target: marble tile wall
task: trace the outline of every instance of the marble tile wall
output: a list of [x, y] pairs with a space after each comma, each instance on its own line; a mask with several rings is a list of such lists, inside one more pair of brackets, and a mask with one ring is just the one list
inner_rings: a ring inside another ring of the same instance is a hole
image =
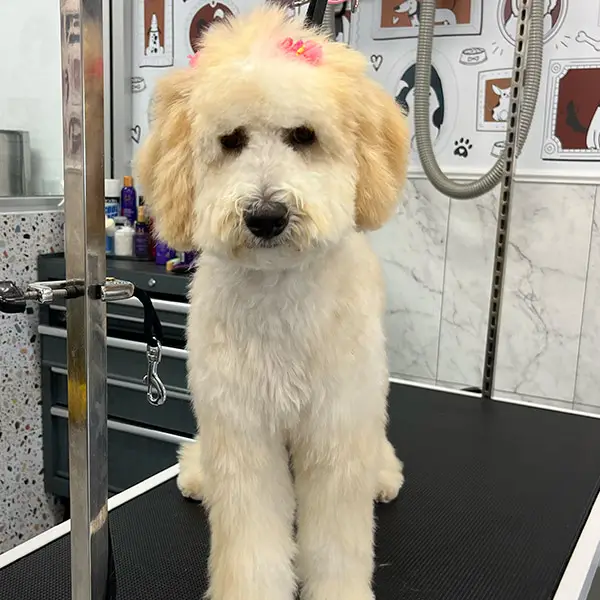
[[[43, 478], [42, 435], [39, 344], [37, 338], [38, 314], [33, 308], [25, 315], [0, 315], [0, 553], [52, 526], [60, 517], [60, 509], [44, 491]], [[19, 286], [37, 279], [36, 261], [39, 253], [61, 251], [63, 246], [63, 213], [53, 212], [20, 214], [0, 214], [0, 279], [13, 279]]]
[[586, 410], [600, 410], [600, 262], [600, 203], [597, 199], [591, 227], [591, 241], [586, 286], [578, 362], [578, 374], [575, 389], [575, 401], [576, 407]]
[[[596, 357], [600, 333], [600, 246], [599, 218], [595, 186], [577, 185], [540, 185], [522, 183], [515, 186], [495, 391], [498, 395], [585, 409], [589, 406], [600, 407], [600, 373]], [[371, 237], [373, 244], [383, 261], [388, 283], [388, 308], [387, 315], [390, 368], [399, 377], [452, 386], [480, 386], [487, 319], [498, 200], [496, 191], [472, 201], [447, 200], [427, 182], [409, 182], [404, 203], [391, 223]]]
[[436, 378], [439, 346], [439, 335], [444, 283], [444, 262], [446, 253], [449, 207], [449, 200], [424, 181], [414, 181], [407, 185], [404, 198], [395, 216], [387, 226], [372, 236], [372, 245], [382, 259], [388, 294], [388, 309], [386, 313], [386, 329], [389, 342], [388, 351], [392, 369], [398, 373], [427, 381]]

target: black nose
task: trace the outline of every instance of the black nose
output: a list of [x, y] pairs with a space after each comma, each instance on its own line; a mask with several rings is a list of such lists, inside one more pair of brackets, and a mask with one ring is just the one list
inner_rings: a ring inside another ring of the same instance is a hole
[[244, 220], [246, 225], [253, 235], [260, 238], [267, 239], [275, 237], [283, 232], [288, 225], [289, 219], [287, 207], [283, 203], [277, 202], [265, 202], [244, 213]]

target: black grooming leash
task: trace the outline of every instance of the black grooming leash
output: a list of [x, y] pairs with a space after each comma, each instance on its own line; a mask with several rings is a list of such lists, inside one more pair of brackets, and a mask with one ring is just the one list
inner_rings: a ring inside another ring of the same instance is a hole
[[[147, 398], [150, 403], [156, 406], [162, 404], [166, 398], [166, 391], [162, 382], [158, 376], [156, 370], [161, 358], [161, 350], [163, 339], [163, 332], [161, 323], [148, 293], [142, 289], [135, 287], [133, 296], [141, 302], [144, 312], [144, 340], [146, 344], [148, 363], [148, 371], [144, 381], [148, 386]], [[110, 523], [110, 518], [107, 522], [108, 532], [108, 564], [106, 593], [105, 600], [117, 600], [117, 577]]]

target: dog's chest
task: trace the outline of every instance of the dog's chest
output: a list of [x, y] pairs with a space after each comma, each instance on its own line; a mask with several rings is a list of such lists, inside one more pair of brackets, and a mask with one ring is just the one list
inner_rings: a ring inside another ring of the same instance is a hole
[[227, 388], [253, 407], [261, 406], [263, 411], [282, 418], [294, 418], [306, 403], [318, 395], [326, 395], [327, 379], [325, 375], [328, 358], [324, 354], [328, 336], [330, 343], [333, 314], [335, 310], [334, 299], [315, 282], [306, 278], [281, 275], [272, 277], [258, 274], [237, 280], [227, 276], [221, 281], [212, 280], [212, 285], [197, 292], [199, 286], [195, 282], [188, 333], [190, 356], [194, 363], [192, 368], [203, 369], [210, 384]]

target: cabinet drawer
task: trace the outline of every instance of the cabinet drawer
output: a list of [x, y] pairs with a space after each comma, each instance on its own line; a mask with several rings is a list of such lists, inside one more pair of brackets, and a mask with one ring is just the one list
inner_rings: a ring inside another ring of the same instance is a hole
[[[106, 306], [107, 316], [107, 330], [112, 331], [118, 331], [121, 337], [143, 335], [144, 312], [141, 303], [135, 297], [123, 301], [108, 302]], [[185, 332], [189, 307], [188, 303], [152, 299], [153, 305], [161, 322], [165, 337], [174, 341], [177, 347], [183, 347], [185, 343]], [[61, 328], [66, 328], [66, 306], [64, 301], [57, 300], [47, 308], [47, 318], [43, 323], [45, 324]]]
[[[188, 439], [183, 437], [135, 426], [109, 419], [108, 424], [108, 467], [109, 491], [116, 494], [176, 463], [178, 445]], [[51, 408], [52, 447], [53, 451], [52, 462], [52, 476], [68, 480], [68, 417], [66, 408], [55, 406]]]
[[[108, 417], [192, 436], [195, 432], [195, 418], [192, 411], [190, 396], [183, 390], [167, 389], [167, 402], [160, 406], [153, 406], [148, 403], [146, 396], [146, 386], [133, 380], [123, 380], [113, 379], [108, 377], [107, 384]], [[43, 367], [44, 375], [44, 389], [50, 389], [50, 398], [51, 404], [66, 407], [68, 402], [68, 390], [67, 369], [60, 367]]]
[[[119, 338], [107, 337], [107, 374], [109, 378], [141, 382], [147, 371], [146, 346], [143, 342], [133, 341]], [[188, 352], [184, 349], [176, 348], [164, 345], [162, 349], [162, 358], [159, 368], [159, 374], [164, 384], [169, 388], [187, 389], [187, 381], [186, 363]], [[39, 325], [38, 330], [41, 338], [42, 362], [43, 366], [52, 367], [52, 366], [66, 368], [67, 364], [66, 340], [67, 334], [66, 329], [44, 325]]]

